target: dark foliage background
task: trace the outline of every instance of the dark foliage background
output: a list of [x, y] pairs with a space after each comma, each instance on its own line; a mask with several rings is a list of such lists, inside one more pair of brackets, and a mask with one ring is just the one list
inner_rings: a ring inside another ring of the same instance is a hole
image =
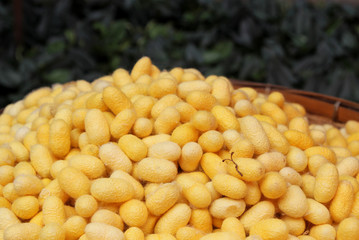
[[158, 0], [126, 0], [120, 1], [98, 0], [2, 0], [0, 6], [0, 107], [21, 98], [33, 88], [58, 82], [63, 83], [71, 80], [80, 79], [92, 80], [101, 75], [110, 73], [118, 67], [131, 68], [137, 59], [144, 55], [150, 56], [157, 66], [168, 69], [177, 66], [198, 68], [206, 74], [217, 74], [239, 79], [278, 84], [337, 96], [359, 102], [359, 8], [337, 3], [313, 4], [303, 1], [283, 2], [264, 0], [178, 0], [174, 1]]

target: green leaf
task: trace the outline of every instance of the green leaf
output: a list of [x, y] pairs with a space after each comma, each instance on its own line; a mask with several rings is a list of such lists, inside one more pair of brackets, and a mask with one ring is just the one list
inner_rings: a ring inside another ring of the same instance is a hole
[[44, 78], [46, 82], [51, 84], [56, 83], [65, 83], [71, 80], [71, 74], [69, 70], [65, 69], [55, 69], [50, 72], [45, 74], [44, 77]]

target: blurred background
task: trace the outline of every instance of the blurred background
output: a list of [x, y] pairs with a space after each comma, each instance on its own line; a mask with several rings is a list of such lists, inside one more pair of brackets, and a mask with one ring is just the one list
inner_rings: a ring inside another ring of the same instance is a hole
[[0, 0], [0, 108], [11, 102], [21, 99], [28, 92], [41, 86], [81, 79], [91, 80], [109, 73], [120, 67], [130, 70], [135, 62], [142, 56], [149, 56], [160, 69], [170, 69], [176, 66], [197, 68], [206, 75], [215, 74], [237, 79], [270, 83], [327, 94], [359, 102], [359, 8], [355, 3], [319, 1], [233, 0], [126, 0], [120, 1], [100, 0]]

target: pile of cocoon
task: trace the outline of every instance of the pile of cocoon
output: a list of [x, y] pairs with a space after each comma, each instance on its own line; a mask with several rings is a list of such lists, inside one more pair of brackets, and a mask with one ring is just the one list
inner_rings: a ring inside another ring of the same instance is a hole
[[119, 69], [90, 83], [84, 80], [44, 87], [29, 93], [24, 99], [7, 106], [0, 116], [0, 239], [9, 240], [188, 240], [250, 240], [335, 239], [342, 240], [359, 239], [359, 122], [353, 120], [341, 125], [327, 124], [321, 125], [308, 122], [305, 109], [299, 104], [286, 101], [282, 93], [274, 92], [266, 95], [248, 87], [234, 88], [226, 77], [213, 75], [205, 77], [196, 69], [175, 68], [161, 71], [146, 56], [136, 63], [131, 71]]

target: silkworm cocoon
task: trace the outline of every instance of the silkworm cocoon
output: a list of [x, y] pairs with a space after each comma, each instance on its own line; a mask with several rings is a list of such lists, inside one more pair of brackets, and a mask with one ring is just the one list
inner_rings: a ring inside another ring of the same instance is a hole
[[197, 142], [199, 134], [198, 130], [190, 123], [186, 123], [181, 125], [180, 125], [174, 129], [171, 135], [170, 139], [171, 141], [176, 143], [181, 147], [183, 147], [186, 143], [191, 142]]
[[116, 213], [112, 211], [105, 209], [100, 209], [96, 211], [91, 218], [91, 222], [96, 223], [94, 222], [104, 223], [115, 227], [123, 231], [124, 229], [124, 224], [122, 219], [119, 214]]
[[178, 144], [171, 141], [166, 141], [158, 143], [157, 143], [148, 148], [148, 156], [150, 157], [166, 159], [170, 161], [176, 161], [180, 158], [181, 154], [181, 149]]
[[110, 126], [110, 130], [111, 134], [114, 138], [119, 138], [126, 134], [128, 134], [136, 120], [136, 112], [132, 109], [126, 109], [117, 114], [115, 118], [112, 122]]
[[354, 194], [356, 194], [359, 190], [359, 183], [356, 178], [352, 177], [348, 175], [342, 175], [339, 177], [339, 181], [345, 180], [350, 182], [353, 188]]
[[195, 91], [202, 91], [210, 93], [212, 89], [212, 86], [206, 82], [201, 80], [192, 80], [194, 81], [189, 81], [183, 82], [179, 84], [177, 89], [177, 93], [180, 98], [185, 99], [190, 92]]
[[205, 184], [198, 183], [194, 183], [193, 185], [188, 188], [182, 190], [185, 197], [194, 207], [201, 208], [206, 208], [212, 203], [211, 194], [204, 185]]
[[174, 180], [177, 174], [177, 169], [176, 165], [172, 162], [165, 159], [156, 158], [150, 157], [146, 158], [145, 158], [138, 162], [137, 169], [137, 174], [139, 178], [146, 181], [158, 183], [165, 182], [169, 182]]
[[71, 156], [68, 161], [69, 165], [69, 166], [73, 167], [83, 172], [89, 179], [93, 179], [101, 177], [105, 172], [106, 171], [105, 166], [101, 160], [96, 157], [88, 155], [82, 154]]
[[148, 197], [146, 197], [146, 205], [150, 213], [156, 216], [160, 216], [164, 213], [174, 205], [178, 199], [180, 194], [177, 184], [171, 183], [166, 184], [162, 185], [158, 188]]
[[289, 184], [293, 185], [302, 186], [302, 178], [300, 174], [292, 168], [288, 167], [284, 167], [279, 171], [280, 175], [282, 175]]
[[324, 146], [314, 146], [305, 150], [305, 153], [308, 158], [309, 158], [314, 155], [321, 155], [323, 156], [332, 163], [335, 164], [337, 160], [336, 157], [335, 153], [329, 148]]
[[353, 216], [358, 217], [359, 215], [359, 193], [357, 192], [354, 197], [353, 207], [352, 205], [352, 207], [350, 216]]
[[310, 173], [314, 176], [316, 176], [317, 172], [321, 166], [325, 164], [326, 163], [330, 163], [326, 158], [321, 155], [312, 155], [308, 160], [308, 169]]
[[344, 158], [350, 157], [352, 155], [350, 151], [350, 150], [345, 147], [330, 147], [331, 149], [335, 154], [338, 160], [337, 163], [343, 159]]
[[314, 145], [320, 145], [324, 144], [326, 140], [326, 136], [324, 132], [320, 130], [315, 129], [311, 129], [310, 131], [310, 135], [314, 142]]
[[136, 227], [131, 227], [127, 229], [124, 233], [125, 239], [128, 240], [144, 240], [145, 238], [143, 231], [140, 228]]
[[7, 184], [11, 182], [13, 182], [14, 178], [14, 167], [7, 165], [2, 165], [4, 166], [0, 166], [0, 184], [4, 186]]
[[0, 230], [3, 230], [15, 224], [20, 223], [20, 221], [14, 213], [14, 212], [7, 208], [0, 208]]
[[227, 172], [231, 175], [243, 180], [251, 182], [252, 181], [257, 181], [261, 179], [264, 176], [265, 172], [264, 166], [258, 161], [251, 158], [235, 158], [231, 160], [229, 159], [225, 159], [226, 166]]
[[193, 116], [197, 111], [193, 106], [186, 102], [179, 102], [174, 105], [174, 106], [179, 113], [180, 115], [180, 122], [185, 123], [190, 121]]
[[268, 219], [261, 220], [254, 224], [250, 229], [250, 235], [258, 235], [261, 237], [265, 240], [286, 240], [288, 236], [289, 232], [289, 231], [284, 221], [283, 221], [279, 219], [272, 218], [268, 218]]
[[110, 131], [109, 126], [105, 118], [103, 113], [100, 110], [96, 109], [91, 109], [86, 113], [85, 122], [85, 128], [89, 141], [89, 143], [92, 143], [96, 145], [101, 145], [108, 142], [110, 139]]
[[167, 233], [160, 233], [158, 234], [150, 234], [146, 236], [146, 240], [176, 240], [176, 236], [175, 238], [174, 235]]
[[313, 146], [314, 143], [311, 137], [308, 135], [302, 132], [295, 130], [288, 130], [284, 132], [284, 135], [290, 144], [291, 145], [299, 148], [303, 150], [307, 149]]
[[286, 154], [288, 153], [290, 146], [289, 142], [287, 140], [281, 132], [274, 126], [266, 122], [260, 122], [262, 126], [264, 131], [266, 134], [270, 144], [270, 148], [281, 153], [285, 155]]
[[148, 215], [148, 211], [144, 202], [136, 199], [132, 199], [120, 205], [119, 213], [125, 224], [131, 227], [140, 227], [146, 223]]
[[56, 223], [50, 223], [46, 225], [41, 229], [39, 237], [39, 240], [65, 240], [66, 234], [65, 236], [65, 231], [62, 227], [62, 226]]
[[16, 192], [14, 188], [14, 184], [13, 183], [9, 183], [5, 185], [2, 190], [2, 195], [3, 193], [4, 198], [11, 202], [12, 202], [18, 198], [19, 196]]
[[273, 203], [269, 201], [261, 201], [256, 204], [247, 210], [239, 219], [243, 226], [246, 232], [247, 233], [248, 233], [250, 228], [257, 222], [261, 220], [269, 218], [273, 218], [275, 213], [275, 207]]
[[314, 199], [322, 203], [326, 203], [333, 199], [334, 196], [337, 190], [337, 189], [339, 182], [339, 176], [338, 171], [334, 164], [330, 163], [325, 163], [327, 164], [322, 165], [317, 172], [314, 189]]
[[258, 155], [262, 154], [268, 151], [270, 147], [270, 143], [268, 138], [263, 128], [257, 119], [251, 116], [247, 116], [242, 118], [239, 120], [241, 131], [249, 140], [253, 145], [254, 147], [254, 152], [257, 156]]
[[224, 78], [218, 78], [212, 82], [212, 95], [217, 99], [218, 103], [224, 106], [228, 106], [230, 104], [231, 98], [231, 92], [230, 83]]
[[130, 75], [128, 71], [122, 68], [117, 68], [112, 74], [113, 81], [115, 86], [118, 87], [120, 87], [132, 82], [133, 82], [133, 80]]
[[280, 107], [273, 103], [269, 102], [263, 102], [265, 103], [261, 104], [260, 109], [261, 114], [269, 116], [273, 118], [277, 124], [287, 124], [288, 119], [285, 113]]
[[217, 99], [211, 94], [205, 91], [200, 91], [196, 90], [198, 91], [191, 91], [186, 97], [186, 101], [196, 109], [199, 110], [205, 110], [209, 111], [210, 110], [214, 107], [217, 102]]
[[169, 233], [173, 235], [177, 232], [178, 229], [187, 225], [190, 219], [191, 215], [191, 210], [189, 206], [185, 204], [181, 203], [179, 203], [173, 206], [173, 207], [160, 217], [155, 226], [154, 232], [157, 234], [160, 233]]
[[37, 106], [37, 102], [42, 98], [47, 96], [50, 95], [51, 91], [52, 90], [48, 87], [43, 87], [36, 90], [31, 92], [32, 93], [27, 94], [23, 101], [23, 105], [27, 108], [35, 106]]
[[183, 146], [180, 154], [180, 158], [178, 162], [180, 166], [183, 171], [194, 171], [198, 166], [200, 161], [203, 154], [203, 151], [201, 147], [198, 143], [194, 142], [191, 142], [187, 143]]
[[76, 199], [77, 198], [81, 196], [81, 195], [88, 194], [90, 190], [91, 183], [87, 176], [79, 170], [73, 167], [66, 167], [60, 171], [57, 178], [60, 186], [63, 191], [71, 197]]
[[21, 196], [28, 195], [35, 195], [39, 194], [44, 186], [41, 180], [36, 176], [28, 174], [22, 174], [18, 176], [17, 176], [14, 181], [14, 188], [17, 194]]
[[12, 225], [5, 229], [3, 235], [3, 239], [6, 240], [38, 240], [40, 235], [41, 227], [36, 224], [32, 223], [18, 223], [13, 225]]
[[245, 183], [241, 180], [235, 177], [228, 174], [218, 174], [214, 176], [212, 180], [215, 190], [223, 195], [233, 199], [241, 199], [245, 197], [247, 193], [247, 187]]
[[307, 174], [302, 174], [302, 187], [303, 191], [308, 198], [314, 198], [314, 193], [315, 179], [316, 178], [311, 175]]
[[340, 222], [337, 229], [337, 236], [336, 234], [337, 240], [355, 239], [358, 239], [359, 237], [359, 221], [358, 219], [354, 217], [349, 217], [351, 218], [347, 218]]
[[64, 168], [68, 166], [68, 161], [64, 160], [58, 160], [54, 162], [51, 166], [50, 170], [50, 174], [52, 178], [57, 178], [58, 175], [60, 171]]
[[[4, 208], [2, 207], [10, 209], [11, 208], [11, 204], [6, 198], [2, 197], [0, 197], [0, 208]], [[2, 189], [0, 189], [0, 192], [2, 192]]]
[[357, 175], [357, 174], [359, 170], [359, 160], [355, 157], [348, 157], [346, 158], [345, 158], [336, 165], [339, 175], [346, 175], [353, 176]]
[[200, 163], [201, 167], [208, 177], [212, 179], [214, 176], [220, 173], [225, 173], [227, 172], [226, 167], [226, 163], [222, 162], [222, 160], [217, 154], [211, 153], [204, 153], [202, 157]]
[[95, 213], [98, 208], [98, 204], [95, 198], [91, 195], [83, 195], [76, 199], [75, 206], [76, 213], [81, 216], [85, 218], [90, 217]]
[[171, 106], [172, 107], [168, 107], [163, 110], [155, 121], [154, 124], [154, 129], [156, 134], [170, 134], [176, 127], [180, 122], [180, 114], [176, 109], [175, 107]]
[[15, 178], [19, 176], [20, 175], [36, 175], [36, 171], [35, 170], [30, 162], [19, 162], [14, 168], [14, 176]]
[[[16, 131], [15, 136], [15, 140], [19, 141], [20, 142], [24, 142], [25, 138], [27, 135], [31, 130], [29, 127], [25, 126], [20, 126]], [[7, 140], [12, 137], [5, 133], [0, 135], [3, 136], [2, 142], [11, 142]]]
[[121, 149], [119, 145], [113, 142], [109, 142], [104, 144], [100, 147], [99, 154], [100, 159], [103, 161], [104, 165], [112, 171], [118, 170], [122, 170], [126, 172], [130, 172], [132, 169], [132, 163], [131, 161]]
[[267, 152], [257, 157], [257, 159], [263, 166], [266, 172], [277, 171], [278, 171], [285, 167], [285, 166], [287, 162], [286, 158], [282, 153], [278, 152]]
[[214, 188], [213, 183], [211, 180], [209, 183], [208, 181], [205, 185], [205, 186], [211, 194], [211, 197], [212, 201], [213, 201], [221, 197], [221, 194], [217, 192]]
[[40, 144], [35, 144], [37, 145], [32, 146], [30, 151], [30, 155], [31, 163], [34, 168], [38, 174], [42, 177], [49, 177], [50, 175], [50, 170], [51, 166], [54, 161], [53, 157], [47, 147], [44, 146]]
[[8, 165], [10, 166], [14, 166], [15, 160], [15, 154], [14, 156], [13, 152], [6, 148], [0, 148], [0, 166]]
[[208, 233], [212, 232], [213, 228], [212, 223], [212, 217], [208, 209], [206, 208], [204, 209], [193, 209], [191, 215], [190, 219], [189, 224], [190, 225], [196, 229], [204, 233]]
[[13, 203], [11, 208], [12, 210], [19, 218], [24, 219], [30, 219], [35, 215], [36, 215], [39, 210], [39, 203], [36, 197], [32, 196], [24, 196], [16, 199]]
[[208, 234], [201, 238], [201, 240], [216, 240], [220, 239], [233, 240], [238, 240], [242, 239], [238, 234], [231, 232], [222, 232], [218, 231], [220, 232], [216, 232]]
[[191, 122], [196, 129], [202, 132], [205, 132], [211, 130], [215, 130], [217, 127], [217, 121], [213, 114], [210, 112], [202, 110], [200, 110], [193, 114], [192, 119], [191, 117]]
[[221, 133], [215, 130], [209, 130], [201, 135], [198, 140], [198, 142], [202, 148], [204, 152], [216, 152], [220, 150], [223, 146], [224, 142], [224, 139]]
[[244, 200], [238, 200], [232, 199], [225, 197], [214, 200], [212, 203], [209, 210], [212, 216], [216, 218], [224, 219], [228, 217], [238, 217], [242, 215], [245, 209], [245, 204]]
[[139, 119], [138, 117], [134, 124], [132, 130], [134, 134], [135, 135], [140, 138], [144, 138], [150, 135], [153, 129], [153, 123], [150, 119], [141, 117]]
[[300, 172], [304, 170], [307, 166], [308, 162], [308, 159], [304, 151], [298, 148], [294, 147], [291, 146], [288, 153], [286, 157], [287, 164], [288, 166], [293, 168], [294, 169], [298, 172]]
[[43, 222], [45, 225], [51, 223], [57, 223], [61, 225], [65, 223], [66, 218], [64, 206], [64, 204], [61, 199], [55, 196], [48, 196], [44, 201], [42, 208], [43, 218]]
[[144, 233], [146, 235], [153, 233], [153, 230], [157, 221], [159, 217], [151, 215], [152, 214], [149, 214], [147, 219], [146, 223], [142, 226], [140, 228]]
[[144, 189], [141, 183], [135, 179], [135, 178], [126, 172], [121, 170], [116, 170], [111, 174], [111, 178], [118, 178], [122, 179], [126, 181], [132, 185], [134, 189], [134, 197], [135, 199], [142, 200], [144, 196]]
[[345, 180], [339, 182], [339, 184], [337, 190], [333, 199], [330, 204], [329, 209], [331, 216], [334, 221], [339, 223], [341, 221], [347, 217], [348, 217], [352, 209], [353, 204], [354, 200], [354, 190], [350, 182]]
[[46, 186], [42, 189], [38, 197], [38, 199], [41, 206], [46, 197], [51, 196], [55, 196], [61, 199], [64, 203], [68, 200], [69, 196], [62, 190], [59, 184], [58, 179], [54, 179]]
[[114, 239], [119, 240], [124, 240], [125, 238], [123, 232], [119, 229], [113, 226], [104, 223], [100, 223], [96, 222], [98, 223], [90, 223], [86, 225], [85, 230], [86, 237], [90, 240], [110, 240]]
[[29, 222], [32, 223], [34, 223], [40, 226], [41, 227], [43, 227], [44, 223], [43, 225], [43, 214], [41, 210], [40, 212], [38, 212], [32, 219], [31, 218]]
[[246, 183], [247, 187], [247, 193], [245, 197], [244, 198], [245, 203], [248, 205], [254, 205], [260, 201], [262, 195], [257, 182], [255, 181], [253, 182], [248, 182]]
[[322, 239], [335, 240], [336, 238], [336, 231], [334, 227], [332, 225], [328, 224], [322, 224], [324, 225], [313, 226], [310, 230], [309, 235], [315, 238], [316, 239]]
[[237, 141], [243, 139], [243, 138], [240, 133], [237, 130], [231, 129], [224, 131], [222, 135], [223, 135], [224, 139], [224, 145], [225, 145], [227, 149], [231, 149]]
[[306, 199], [306, 197], [304, 193], [299, 186], [295, 185], [290, 185], [292, 186], [289, 186], [286, 192], [283, 196], [278, 199], [278, 206], [280, 210], [288, 216], [296, 218], [303, 217], [306, 213], [308, 209], [308, 203]]
[[197, 229], [192, 227], [186, 226], [178, 229], [176, 233], [176, 239], [179, 240], [189, 240], [193, 239], [195, 240], [199, 239], [205, 235], [204, 233]]
[[70, 150], [71, 145], [70, 136], [70, 130], [71, 130], [67, 123], [63, 120], [61, 119], [57, 119], [53, 121], [52, 121], [50, 125], [49, 142], [49, 148], [54, 155], [59, 158], [63, 158]]
[[115, 203], [119, 203], [124, 202], [130, 199], [134, 196], [134, 189], [132, 185], [126, 181], [122, 179], [114, 178], [100, 178], [93, 181], [91, 187], [91, 193], [97, 200], [111, 203], [111, 202]]
[[270, 102], [274, 103], [280, 107], [283, 107], [285, 100], [285, 99], [282, 93], [275, 91], [273, 92], [272, 92], [268, 95], [268, 99], [267, 97], [268, 102]]
[[[13, 141], [9, 143], [9, 146], [12, 153], [14, 154], [16, 162], [21, 162], [28, 161], [29, 159], [29, 151], [21, 142], [15, 141]], [[49, 125], [47, 124], [46, 124], [47, 126]], [[48, 141], [48, 139], [46, 140]], [[48, 142], [46, 143], [48, 144]]]
[[279, 198], [285, 194], [287, 190], [287, 184], [284, 178], [277, 172], [269, 172], [264, 175], [264, 177], [260, 180], [259, 185], [261, 191], [264, 196], [271, 199], [275, 199]]
[[246, 99], [242, 99], [238, 101], [234, 104], [234, 109], [236, 113], [239, 117], [243, 117], [249, 115], [253, 115], [257, 113], [257, 111], [256, 109], [251, 102]]
[[161, 77], [151, 83], [148, 88], [148, 94], [153, 97], [158, 98], [158, 99], [169, 94], [175, 94], [177, 90], [177, 82], [173, 78], [165, 77]]
[[304, 217], [305, 220], [314, 224], [317, 225], [329, 223], [330, 219], [331, 219], [329, 211], [326, 207], [326, 206], [320, 203], [313, 199], [309, 198], [307, 198], [308, 204], [308, 209]]
[[244, 239], [246, 236], [246, 234], [243, 225], [238, 218], [230, 217], [225, 219], [224, 220], [222, 224], [221, 229], [224, 232], [232, 232], [237, 234], [238, 236], [239, 234], [240, 239]]
[[306, 228], [306, 223], [304, 219], [302, 218], [293, 218], [288, 216], [284, 216], [280, 219], [283, 220], [285, 222], [288, 228], [289, 232], [289, 234], [296, 236], [302, 235]]
[[132, 103], [131, 102], [123, 92], [119, 89], [115, 87], [111, 86], [109, 86], [104, 89], [102, 93], [103, 100], [107, 107], [116, 115], [125, 109], [128, 109], [132, 107]]
[[213, 114], [217, 121], [218, 125], [218, 130], [222, 132], [223, 132], [230, 129], [234, 129], [238, 131], [241, 129], [240, 126], [240, 125], [236, 117], [233, 112], [232, 112], [227, 108], [223, 106], [217, 105], [211, 109], [211, 113]]

